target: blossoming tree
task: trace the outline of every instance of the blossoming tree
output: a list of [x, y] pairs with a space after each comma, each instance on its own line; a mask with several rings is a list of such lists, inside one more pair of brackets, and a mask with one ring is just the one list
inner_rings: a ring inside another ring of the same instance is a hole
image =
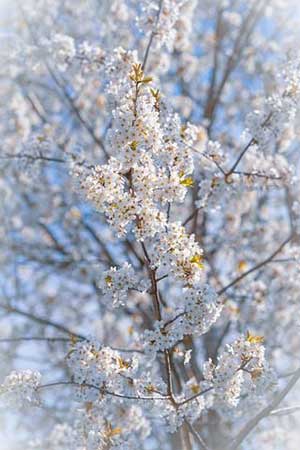
[[1, 414], [9, 429], [13, 420], [22, 430], [14, 447], [42, 450], [227, 449], [297, 449], [291, 424], [297, 422], [297, 382], [300, 377], [299, 344], [299, 260], [300, 256], [299, 151], [300, 60], [297, 54], [299, 20], [296, 1], [270, 0], [16, 0], [1, 24], [7, 42], [3, 45], [0, 89], [2, 94], [1, 117], [1, 266], [0, 333], [1, 371], [0, 390]]

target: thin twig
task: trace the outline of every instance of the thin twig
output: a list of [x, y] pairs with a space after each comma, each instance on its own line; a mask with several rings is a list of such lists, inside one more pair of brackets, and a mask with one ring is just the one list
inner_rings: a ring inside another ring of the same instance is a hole
[[300, 367], [295, 373], [292, 378], [288, 383], [286, 387], [277, 395], [273, 401], [258, 414], [245, 425], [236, 437], [233, 442], [233, 443], [228, 446], [227, 450], [237, 450], [243, 441], [258, 424], [262, 420], [266, 417], [269, 416], [287, 395], [298, 381], [300, 377]]
[[97, 390], [101, 393], [116, 397], [118, 398], [132, 400], [153, 400], [151, 401], [158, 400], [169, 400], [168, 396], [154, 397], [131, 396], [118, 393], [116, 393], [109, 391], [102, 387], [97, 386], [89, 383], [78, 383], [71, 381], [58, 381], [56, 382], [49, 383], [42, 385], [38, 386], [38, 390], [47, 388], [52, 387], [65, 385], [76, 386], [82, 388], [89, 388]]
[[[242, 151], [233, 165], [227, 174], [227, 176], [231, 175], [235, 170], [238, 165], [244, 156], [251, 146], [255, 144], [256, 142], [255, 138], [252, 138], [245, 147]], [[272, 113], [269, 113], [269, 114], [265, 120], [261, 125], [261, 128], [265, 127], [268, 123], [272, 116]]]
[[72, 331], [66, 327], [60, 324], [43, 317], [37, 316], [31, 313], [22, 310], [16, 307], [14, 307], [6, 305], [0, 305], [0, 307], [4, 309], [9, 313], [14, 313], [20, 315], [43, 325], [50, 326], [64, 333], [67, 333], [68, 335], [73, 336], [79, 339], [84, 340], [87, 338], [82, 335], [81, 335]]
[[143, 60], [142, 66], [142, 70], [145, 71], [149, 56], [152, 43], [156, 33], [156, 29], [158, 24], [162, 8], [163, 2], [163, 0], [160, 0], [157, 14], [154, 27], [150, 35], [150, 36], [146, 49]]
[[67, 161], [63, 159], [60, 158], [48, 157], [41, 155], [34, 156], [32, 155], [20, 153], [18, 154], [6, 154], [2, 156], [0, 156], [0, 159], [28, 159], [34, 161], [40, 160], [50, 162], [62, 163], [66, 163]]
[[[0, 338], [0, 343], [5, 343], [35, 341], [57, 342], [66, 342], [70, 343], [73, 341], [72, 338], [56, 337], [41, 337], [32, 336], [28, 337], [20, 337], [4, 338]], [[144, 354], [144, 351], [139, 349], [127, 349], [116, 347], [109, 346], [109, 348], [115, 351], [117, 351], [121, 353], [137, 353]], [[85, 339], [76, 338], [81, 341]]]
[[277, 249], [277, 250], [273, 252], [270, 256], [245, 272], [231, 282], [220, 290], [218, 291], [218, 295], [222, 295], [225, 292], [230, 288], [241, 281], [244, 278], [263, 267], [265, 265], [271, 262], [275, 256], [280, 253], [285, 246], [292, 238], [292, 236], [289, 236]]
[[56, 342], [71, 342], [71, 339], [69, 338], [57, 337], [37, 337], [33, 336], [35, 337], [26, 337], [6, 338], [0, 338], [0, 343], [20, 342], [33, 341], [37, 341]]
[[193, 396], [189, 398], [184, 400], [184, 401], [178, 403], [179, 406], [181, 406], [193, 400], [194, 400], [199, 397], [214, 389], [213, 387], [210, 387], [206, 389], [202, 391], [201, 391], [197, 394], [196, 394]]

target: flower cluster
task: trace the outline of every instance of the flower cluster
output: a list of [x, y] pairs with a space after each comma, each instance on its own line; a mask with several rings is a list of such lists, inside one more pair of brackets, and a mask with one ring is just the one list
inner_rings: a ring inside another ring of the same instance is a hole
[[142, 31], [155, 32], [156, 37], [155, 44], [159, 48], [165, 45], [170, 52], [173, 47], [176, 34], [175, 25], [179, 17], [181, 1], [172, 0], [168, 0], [161, 2], [154, 2], [150, 0], [144, 0], [141, 18], [139, 21], [139, 25]]
[[112, 108], [114, 110], [123, 96], [127, 94], [128, 84], [128, 75], [130, 72], [133, 65], [137, 63], [138, 59], [136, 50], [126, 50], [121, 47], [116, 47], [109, 55], [105, 55], [104, 66], [104, 72], [106, 80], [106, 91], [111, 98]]
[[174, 47], [177, 51], [182, 52], [182, 53], [190, 49], [191, 45], [190, 39], [191, 37], [192, 24], [195, 11], [197, 4], [197, 0], [184, 0], [180, 3], [180, 7], [179, 16], [175, 25], [176, 34], [175, 38]]
[[[187, 131], [184, 143], [180, 131], [180, 123], [177, 115], [169, 111], [162, 101], [159, 91], [149, 87], [153, 78], [145, 76], [140, 64], [134, 63], [131, 71], [127, 77], [127, 85], [119, 86], [118, 99], [118, 107], [112, 111], [113, 117], [112, 126], [108, 132], [107, 139], [112, 154], [107, 164], [95, 168], [82, 182], [82, 186], [86, 192], [87, 198], [93, 202], [99, 211], [104, 212], [109, 222], [117, 231], [120, 236], [133, 229], [138, 240], [144, 240], [153, 237], [165, 229], [167, 220], [164, 204], [183, 201], [189, 188], [193, 186], [193, 180], [190, 175], [193, 169], [193, 159], [188, 142], [193, 143], [193, 136]], [[126, 94], [121, 95], [126, 87]]]
[[142, 337], [142, 341], [144, 342], [145, 351], [149, 354], [155, 355], [157, 351], [163, 351], [170, 348], [174, 347], [176, 343], [182, 339], [183, 335], [183, 328], [177, 325], [179, 324], [174, 325], [166, 326], [164, 321], [156, 321], [154, 324], [154, 329], [145, 331]]
[[105, 53], [103, 49], [97, 45], [92, 44], [87, 41], [84, 41], [79, 45], [76, 56], [80, 61], [84, 73], [93, 72], [103, 67], [105, 59]]
[[123, 358], [118, 351], [114, 350], [109, 347], [105, 347], [96, 341], [82, 341], [75, 344], [73, 348], [69, 351], [67, 358], [68, 364], [73, 374], [74, 382], [81, 386], [79, 395], [90, 400], [93, 400], [99, 397], [99, 391], [105, 393], [106, 389], [113, 392], [128, 388], [131, 384], [130, 379], [137, 369], [138, 365], [138, 359], [134, 356], [129, 359]]
[[235, 407], [239, 402], [244, 389], [253, 390], [259, 379], [263, 377], [266, 369], [265, 354], [262, 337], [251, 335], [249, 332], [245, 338], [239, 338], [230, 345], [227, 345], [223, 353], [218, 358], [216, 366], [211, 360], [204, 364], [204, 377], [214, 388], [216, 401]]
[[196, 0], [170, 0], [158, 1], [143, 0], [141, 14], [138, 20], [138, 25], [143, 32], [154, 33], [155, 39], [154, 46], [156, 50], [160, 49], [164, 46], [169, 52], [174, 49], [181, 51], [188, 50], [190, 45], [190, 33], [194, 10], [196, 6]]
[[204, 262], [203, 251], [195, 239], [195, 236], [187, 234], [184, 227], [177, 222], [168, 224], [166, 231], [160, 234], [153, 248], [153, 264], [157, 266], [162, 270], [173, 275], [175, 279], [182, 281], [186, 286], [191, 286], [202, 280], [202, 273], [204, 266]]
[[62, 72], [66, 70], [68, 66], [76, 55], [76, 49], [74, 39], [70, 36], [58, 33], [53, 35], [50, 39], [43, 40], [42, 44], [45, 49], [53, 59], [56, 65]]
[[197, 285], [185, 290], [183, 298], [183, 303], [185, 306], [185, 313], [184, 317], [186, 334], [190, 334], [201, 335], [207, 332], [220, 316], [223, 306], [215, 290], [208, 284]]
[[[280, 140], [284, 140], [284, 133], [290, 133], [289, 129], [295, 120], [300, 101], [300, 91], [299, 86], [300, 80], [299, 59], [297, 58], [284, 66], [284, 69], [280, 70], [280, 75], [283, 79], [284, 89], [281, 91], [267, 98], [264, 109], [255, 111], [248, 115], [248, 130], [253, 139], [253, 143], [257, 145], [259, 149], [267, 154], [273, 149]], [[283, 161], [278, 160], [278, 169]]]
[[175, 318], [165, 321], [156, 321], [153, 330], [146, 330], [143, 336], [145, 351], [150, 354], [154, 354], [159, 351], [163, 351], [167, 349], [172, 349], [176, 344], [182, 340], [185, 335], [192, 335], [199, 336], [207, 332], [219, 317], [222, 309], [222, 304], [213, 288], [205, 284], [203, 286], [198, 285], [184, 289], [182, 300], [183, 309], [179, 310]]
[[138, 280], [134, 270], [132, 266], [126, 262], [123, 266], [118, 269], [115, 267], [111, 267], [110, 270], [103, 272], [102, 279], [100, 285], [101, 290], [113, 301], [113, 307], [123, 305], [127, 298], [128, 291], [131, 289], [137, 289], [138, 284]]
[[[183, 404], [176, 408], [170, 404], [166, 404], [162, 402], [160, 409], [160, 413], [166, 424], [166, 429], [171, 433], [176, 432], [182, 425], [186, 420], [190, 423], [194, 423], [202, 414], [206, 407], [206, 403], [204, 397], [199, 397]], [[186, 392], [186, 385], [185, 390]]]
[[[46, 450], [65, 450], [69, 449], [76, 450], [104, 450], [108, 448], [123, 450], [138, 450], [140, 439], [144, 440], [149, 434], [151, 430], [149, 422], [145, 417], [141, 408], [135, 405], [131, 405], [116, 407], [113, 406], [106, 416], [98, 405], [87, 402], [85, 409], [79, 409], [76, 414], [76, 418], [72, 425], [65, 423], [55, 425], [46, 440], [35, 439], [29, 443], [29, 449], [36, 450], [42, 448]], [[112, 416], [112, 410], [114, 415]]]
[[38, 405], [39, 403], [38, 393], [37, 391], [40, 384], [41, 379], [41, 375], [39, 372], [30, 370], [25, 370], [21, 371], [14, 371], [9, 374], [4, 380], [4, 381], [0, 386], [0, 400], [11, 406], [14, 405], [17, 407], [29, 405]]

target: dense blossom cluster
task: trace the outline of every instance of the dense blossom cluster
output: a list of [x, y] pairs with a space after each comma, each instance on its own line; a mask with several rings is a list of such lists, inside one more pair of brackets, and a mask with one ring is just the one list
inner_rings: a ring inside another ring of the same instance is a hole
[[183, 339], [184, 335], [189, 335], [200, 336], [209, 330], [212, 325], [219, 317], [223, 306], [216, 293], [209, 285], [197, 285], [184, 289], [182, 300], [183, 309], [178, 312], [176, 317], [168, 321], [159, 321], [155, 322], [153, 330], [146, 330], [143, 337], [145, 341], [145, 350], [151, 353], [170, 349]]
[[256, 384], [259, 378], [263, 376], [266, 369], [266, 365], [263, 346], [261, 337], [249, 335], [245, 338], [239, 338], [232, 344], [227, 346], [222, 354], [218, 357], [218, 361], [215, 366], [210, 360], [205, 364], [204, 373], [205, 379], [210, 382], [214, 388], [217, 401], [223, 402], [231, 406], [236, 406], [240, 400], [241, 396], [248, 390], [251, 391]]
[[195, 236], [187, 234], [183, 226], [178, 223], [170, 223], [164, 233], [161, 233], [154, 246], [153, 251], [153, 262], [159, 266], [161, 270], [171, 274], [178, 280], [182, 281], [186, 285], [191, 286], [197, 282], [201, 281], [202, 273], [204, 266], [204, 260], [203, 251], [199, 245], [195, 240]]
[[[95, 168], [92, 173], [82, 180], [82, 185], [87, 194], [87, 198], [93, 202], [99, 211], [104, 212], [108, 219], [121, 236], [133, 228], [138, 240], [143, 240], [153, 237], [164, 230], [167, 224], [167, 213], [165, 205], [183, 201], [189, 188], [193, 186], [193, 180], [190, 175], [193, 169], [193, 159], [188, 143], [182, 141], [179, 117], [170, 111], [161, 99], [159, 91], [149, 86], [153, 78], [145, 76], [140, 64], [134, 62], [131, 72], [127, 74], [128, 84], [120, 87], [121, 92], [115, 94], [118, 98], [118, 107], [112, 111], [113, 118], [112, 126], [108, 132], [107, 137], [109, 145], [113, 152], [107, 164]], [[120, 97], [126, 87], [126, 93], [120, 102]], [[186, 132], [187, 137], [193, 134]], [[193, 137], [188, 142], [193, 143]]]
[[123, 385], [130, 386], [130, 380], [136, 371], [138, 364], [137, 358], [133, 357], [129, 359], [125, 359], [116, 351], [108, 347], [104, 347], [97, 341], [86, 341], [77, 343], [67, 356], [68, 364], [74, 375], [74, 380], [78, 385], [82, 385], [80, 392], [81, 396], [94, 399], [99, 397], [99, 392], [102, 389], [114, 392], [119, 390]]
[[183, 296], [185, 308], [185, 322], [186, 333], [201, 335], [208, 331], [212, 325], [219, 318], [222, 308], [222, 303], [219, 299], [214, 289], [208, 285], [197, 285], [192, 288], [186, 289]]
[[4, 402], [8, 405], [23, 406], [30, 404], [39, 404], [39, 399], [37, 390], [40, 384], [41, 379], [41, 375], [39, 372], [30, 370], [25, 370], [21, 371], [14, 371], [9, 374], [4, 380], [0, 387], [0, 401]]
[[68, 65], [73, 59], [76, 55], [76, 49], [73, 37], [61, 34], [55, 34], [49, 39], [44, 41], [45, 42], [41, 44], [45, 47], [45, 51], [49, 50], [49, 56], [53, 58], [59, 69], [59, 70], [64, 71], [67, 69]]
[[103, 273], [103, 279], [100, 284], [100, 286], [104, 294], [110, 299], [112, 298], [114, 307], [124, 304], [127, 298], [128, 292], [131, 289], [137, 289], [139, 285], [139, 282], [132, 266], [128, 263], [124, 263], [124, 265], [118, 269], [115, 267], [113, 267]]
[[68, 424], [57, 424], [46, 440], [37, 439], [30, 442], [30, 449], [40, 449], [42, 444], [45, 450], [52, 450], [70, 448], [77, 450], [85, 449], [90, 450], [104, 450], [108, 448], [123, 450], [138, 449], [138, 445], [137, 440], [144, 439], [149, 435], [149, 423], [143, 416], [140, 408], [136, 406], [130, 406], [125, 410], [121, 406], [113, 421], [116, 425], [106, 418], [99, 416], [96, 422], [93, 418], [92, 410], [79, 410], [76, 415], [76, 419], [72, 427]]

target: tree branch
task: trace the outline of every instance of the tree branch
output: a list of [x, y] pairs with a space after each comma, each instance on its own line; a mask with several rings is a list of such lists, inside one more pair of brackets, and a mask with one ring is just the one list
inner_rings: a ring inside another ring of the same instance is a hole
[[236, 437], [231, 445], [226, 450], [237, 450], [240, 445], [244, 440], [250, 433], [258, 424], [261, 420], [270, 415], [270, 414], [281, 402], [287, 395], [295, 385], [298, 381], [300, 377], [300, 367], [295, 373], [285, 388], [277, 395], [273, 401], [258, 414], [246, 424]]
[[292, 239], [292, 235], [291, 235], [278, 247], [276, 251], [275, 251], [267, 258], [245, 272], [231, 282], [220, 290], [218, 291], [218, 295], [222, 295], [225, 292], [230, 288], [252, 273], [258, 270], [264, 266], [272, 261], [275, 256], [280, 253], [287, 243]]

